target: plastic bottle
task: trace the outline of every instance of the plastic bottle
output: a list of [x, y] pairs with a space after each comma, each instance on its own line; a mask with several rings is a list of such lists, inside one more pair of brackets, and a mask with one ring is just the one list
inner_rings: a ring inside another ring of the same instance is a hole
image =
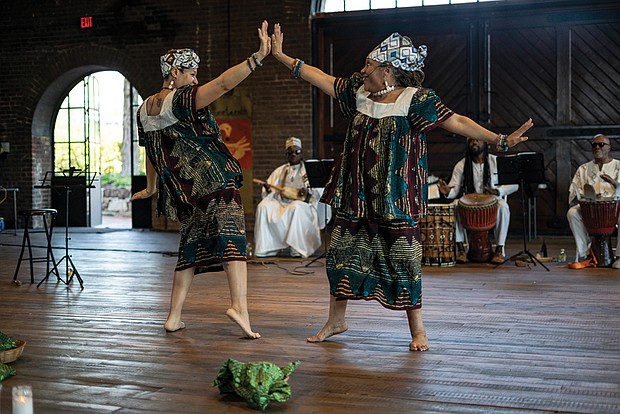
[[558, 261], [561, 262], [566, 262], [566, 254], [565, 249], [561, 249], [558, 257]]

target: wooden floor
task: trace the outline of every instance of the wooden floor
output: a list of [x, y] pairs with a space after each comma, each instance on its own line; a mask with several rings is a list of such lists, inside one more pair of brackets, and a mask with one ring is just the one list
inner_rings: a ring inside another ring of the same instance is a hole
[[[70, 245], [71, 258], [84, 281], [84, 291], [75, 281], [68, 287], [52, 278], [38, 289], [29, 283], [27, 266], [20, 273], [21, 287], [11, 283], [22, 237], [5, 231], [0, 237], [0, 331], [27, 342], [23, 356], [12, 365], [18, 374], [2, 382], [1, 413], [11, 412], [10, 387], [21, 384], [33, 385], [35, 413], [253, 413], [241, 399], [221, 396], [211, 384], [223, 362], [231, 357], [241, 361], [302, 362], [290, 379], [292, 398], [285, 403], [271, 403], [268, 412], [305, 413], [532, 413], [620, 413], [620, 271], [601, 269], [570, 270], [556, 263], [549, 263], [550, 272], [537, 265], [530, 269], [509, 263], [497, 268], [476, 264], [446, 268], [424, 267], [424, 319], [432, 349], [423, 353], [408, 352], [409, 334], [404, 313], [386, 310], [375, 302], [350, 302], [348, 313], [349, 331], [321, 344], [308, 344], [304, 338], [318, 331], [326, 319], [328, 298], [323, 259], [306, 268], [307, 260], [281, 259], [249, 264], [249, 300], [253, 326], [263, 337], [255, 341], [240, 339], [241, 331], [223, 315], [229, 303], [225, 273], [196, 276], [183, 316], [188, 328], [168, 335], [164, 332], [177, 239], [176, 234], [134, 230], [114, 231], [72, 229]], [[549, 251], [555, 255], [561, 247], [574, 252], [573, 241], [567, 238], [547, 239]], [[64, 232], [57, 232], [54, 241], [56, 257], [64, 256]], [[515, 253], [523, 247], [520, 240], [510, 240], [508, 254]], [[541, 246], [538, 240], [530, 244], [533, 252]], [[40, 281], [42, 264], [35, 279]]]

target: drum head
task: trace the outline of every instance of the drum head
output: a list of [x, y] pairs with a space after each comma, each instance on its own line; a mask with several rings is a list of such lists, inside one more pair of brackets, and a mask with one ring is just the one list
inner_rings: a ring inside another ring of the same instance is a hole
[[498, 201], [495, 196], [488, 194], [481, 194], [471, 193], [462, 196], [459, 200], [459, 204], [465, 206], [470, 206], [475, 207], [492, 205]]

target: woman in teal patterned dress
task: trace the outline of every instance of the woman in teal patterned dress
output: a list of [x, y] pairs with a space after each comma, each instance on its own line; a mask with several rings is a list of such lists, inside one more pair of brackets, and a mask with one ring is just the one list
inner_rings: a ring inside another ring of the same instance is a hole
[[247, 275], [245, 219], [239, 191], [243, 177], [240, 165], [224, 145], [218, 125], [207, 106], [236, 86], [263, 64], [262, 60], [271, 52], [266, 20], [258, 30], [260, 49], [242, 62], [232, 67], [210, 82], [198, 87], [197, 74], [199, 59], [192, 49], [173, 49], [161, 57], [163, 85], [158, 94], [148, 97], [138, 110], [138, 126], [140, 142], [146, 149], [147, 188], [133, 195], [132, 200], [150, 197], [159, 190], [158, 211], [181, 222], [181, 236], [177, 264], [174, 272], [170, 311], [164, 327], [170, 332], [185, 328], [181, 315], [184, 302], [195, 274], [223, 267], [227, 275], [231, 297], [231, 306], [226, 313], [242, 330], [246, 337], [254, 339], [261, 336], [251, 328], [247, 304]]
[[272, 54], [298, 77], [312, 84], [337, 101], [344, 116], [349, 122], [342, 154], [336, 163], [322, 200], [332, 205], [337, 213], [331, 242], [326, 257], [326, 266], [330, 287], [330, 305], [328, 321], [317, 334], [308, 338], [308, 342], [321, 342], [331, 336], [345, 332], [348, 328], [345, 316], [348, 299], [376, 300], [386, 308], [406, 311], [412, 339], [408, 348], [413, 351], [427, 351], [428, 341], [422, 319], [421, 265], [422, 251], [419, 236], [418, 220], [426, 216], [427, 186], [426, 132], [438, 126], [456, 134], [494, 144], [502, 152], [528, 138], [521, 136], [533, 125], [530, 119], [510, 135], [495, 134], [468, 118], [454, 113], [443, 104], [433, 90], [421, 87], [424, 75], [422, 69], [427, 50], [425, 46], [415, 47], [409, 38], [394, 33], [369, 53], [362, 71], [349, 78], [336, 78], [283, 53], [283, 35], [277, 23], [272, 38]]

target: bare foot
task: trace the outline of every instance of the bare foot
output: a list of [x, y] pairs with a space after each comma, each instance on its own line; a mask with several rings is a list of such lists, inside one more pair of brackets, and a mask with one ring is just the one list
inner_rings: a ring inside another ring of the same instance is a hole
[[249, 315], [246, 313], [243, 315], [234, 309], [230, 308], [226, 311], [226, 315], [233, 321], [238, 324], [248, 339], [256, 339], [260, 338], [260, 334], [256, 332], [253, 332], [250, 326]]
[[409, 347], [411, 352], [412, 351], [427, 351], [429, 348], [428, 343], [428, 339], [425, 333], [421, 333], [414, 336], [412, 341], [411, 342]]
[[327, 324], [323, 327], [319, 333], [315, 335], [308, 338], [307, 339], [308, 342], [315, 343], [322, 342], [326, 339], [334, 335], [343, 333], [348, 330], [348, 326], [345, 321], [343, 323], [332, 326]]
[[164, 326], [166, 331], [169, 332], [174, 332], [185, 328], [186, 327], [184, 323], [184, 322], [179, 321], [178, 323], [174, 323], [166, 321], [165, 325]]

